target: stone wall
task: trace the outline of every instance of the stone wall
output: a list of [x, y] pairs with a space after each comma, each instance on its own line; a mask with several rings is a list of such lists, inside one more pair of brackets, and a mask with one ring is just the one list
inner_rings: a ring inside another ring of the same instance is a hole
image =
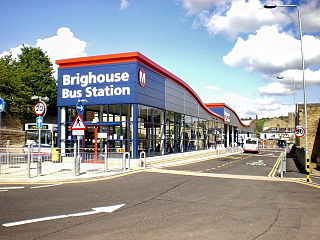
[[280, 128], [282, 129], [286, 128], [285, 129], [293, 128], [292, 127], [293, 120], [292, 119], [293, 113], [289, 113], [288, 116], [289, 121], [287, 122], [279, 118], [275, 117], [269, 120], [264, 123], [263, 130], [265, 130], [271, 128], [276, 128], [276, 129], [278, 132]]
[[[312, 161], [316, 161], [316, 157], [320, 155], [320, 131], [319, 127], [320, 111], [320, 103], [316, 103], [314, 104], [307, 104], [307, 122], [308, 130], [307, 128], [308, 136], [308, 154], [311, 158]], [[296, 126], [301, 126], [305, 127], [304, 112], [304, 105], [302, 104], [298, 104], [297, 107], [296, 122]], [[296, 138], [296, 142], [297, 146], [305, 147], [305, 137], [299, 137], [301, 138]]]

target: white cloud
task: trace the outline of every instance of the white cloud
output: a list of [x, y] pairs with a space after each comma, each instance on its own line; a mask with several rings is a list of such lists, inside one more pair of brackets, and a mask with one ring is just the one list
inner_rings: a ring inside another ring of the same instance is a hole
[[207, 8], [209, 8], [213, 6], [223, 6], [232, 1], [230, 0], [181, 0], [182, 2], [182, 6], [187, 10], [187, 14], [190, 15], [197, 14], [201, 12], [203, 10]]
[[120, 7], [119, 8], [120, 10], [124, 10], [128, 8], [130, 4], [129, 3], [127, 0], [121, 0], [120, 3]]
[[[277, 26], [265, 26], [258, 30], [256, 34], [251, 34], [246, 41], [240, 37], [238, 38], [236, 43], [233, 48], [223, 59], [226, 64], [232, 67], [244, 67], [247, 71], [251, 72], [255, 71], [267, 73], [283, 71], [289, 69], [298, 69], [301, 67], [300, 40], [296, 39], [287, 33], [283, 32], [279, 32]], [[304, 47], [304, 53], [307, 65], [314, 65], [319, 64], [320, 58], [320, 39], [309, 35], [304, 35], [303, 39]]]
[[204, 88], [206, 92], [211, 93], [214, 91], [216, 91], [220, 90], [220, 88], [216, 86], [207, 86]]
[[[303, 26], [303, 30], [307, 32], [319, 32], [320, 30], [320, 4], [318, 0], [310, 0], [306, 3], [308, 4], [302, 5], [300, 6], [301, 10], [301, 19]], [[296, 19], [297, 19], [297, 13], [293, 13], [292, 16], [293, 17]]]
[[263, 4], [258, 0], [239, 0], [233, 1], [231, 7], [226, 11], [216, 11], [210, 16], [206, 19], [202, 17], [203, 24], [207, 29], [210, 32], [214, 34], [224, 34], [233, 39], [241, 33], [247, 33], [254, 32], [258, 29], [263, 25], [270, 25], [278, 23], [281, 23], [285, 25], [289, 23], [290, 19], [286, 13], [285, 14], [286, 9], [279, 8], [279, 11], [271, 11], [263, 8]]
[[42, 50], [46, 51], [48, 55], [53, 62], [58, 59], [81, 57], [86, 56], [85, 49], [87, 45], [86, 42], [76, 38], [69, 28], [63, 27], [58, 29], [56, 36], [51, 37], [42, 39], [38, 39], [36, 43], [36, 47], [40, 47]]
[[288, 112], [293, 111], [293, 106], [284, 105], [274, 99], [274, 98], [266, 96], [253, 99], [246, 97], [240, 95], [235, 93], [228, 93], [228, 94], [218, 97], [215, 102], [221, 102], [225, 103], [234, 109], [240, 118], [250, 117], [254, 119], [256, 115], [260, 118], [266, 117], [287, 116]]
[[[87, 45], [86, 42], [76, 38], [69, 28], [62, 27], [57, 30], [57, 35], [52, 37], [41, 39], [37, 39], [35, 47], [41, 48], [47, 54], [51, 61], [53, 65], [55, 73], [54, 72], [54, 77], [57, 78], [57, 66], [55, 63], [56, 60], [60, 59], [80, 57], [87, 56], [85, 49]], [[1, 57], [10, 53], [12, 54], [13, 58], [17, 58], [17, 57], [21, 52], [22, 45], [19, 46], [14, 48], [11, 48], [9, 52], [5, 51], [5, 52], [0, 53], [0, 57]], [[28, 44], [23, 46], [29, 46]]]
[[[298, 90], [303, 88], [302, 70], [294, 69], [289, 69], [276, 74], [264, 75], [263, 78], [267, 81], [274, 81], [264, 86], [259, 88], [260, 94], [265, 95], [289, 95], [293, 94], [294, 89]], [[310, 69], [305, 69], [305, 74], [306, 86], [316, 85], [320, 85], [320, 70], [314, 71]], [[278, 82], [273, 82], [276, 80]]]
[[283, 84], [279, 82], [272, 82], [274, 83], [270, 83], [267, 85], [259, 88], [259, 90], [260, 94], [265, 95], [277, 95], [281, 96], [293, 94], [291, 93], [294, 93], [290, 90]]
[[[302, 71], [300, 70], [294, 69], [290, 69], [282, 72], [278, 75], [281, 77], [280, 82], [287, 84], [293, 85], [293, 81], [295, 81], [295, 84], [299, 86], [302, 86]], [[311, 69], [306, 69], [305, 72], [305, 76], [306, 84], [309, 85], [320, 85], [320, 70], [315, 71], [309, 70]]]
[[[24, 46], [22, 45], [17, 46], [19, 47], [12, 48], [8, 51], [3, 51], [5, 52], [0, 53], [0, 58], [5, 56], [11, 54], [13, 59], [17, 59], [18, 55], [21, 54], [21, 48]], [[29, 45], [24, 45], [25, 47], [29, 47]]]

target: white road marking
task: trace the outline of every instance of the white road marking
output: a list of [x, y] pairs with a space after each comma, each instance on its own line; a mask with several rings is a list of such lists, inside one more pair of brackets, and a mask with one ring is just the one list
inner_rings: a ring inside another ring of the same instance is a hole
[[116, 210], [120, 208], [126, 204], [120, 204], [118, 205], [103, 207], [92, 208], [92, 211], [83, 212], [70, 214], [59, 215], [55, 216], [51, 216], [33, 219], [25, 220], [14, 222], [2, 224], [2, 226], [7, 227], [9, 227], [21, 225], [38, 222], [47, 221], [57, 219], [65, 218], [69, 217], [73, 217], [89, 215], [105, 212], [103, 213], [111, 213]]
[[9, 190], [0, 190], [0, 192], [7, 192]]
[[29, 187], [32, 189], [44, 188], [49, 187], [61, 185], [61, 183], [57, 184], [45, 185], [33, 187]]
[[5, 190], [18, 189], [22, 189], [26, 187], [23, 186], [19, 186], [21, 187], [0, 187], [0, 190]]
[[263, 160], [259, 160], [256, 162], [246, 163], [247, 165], [251, 165], [254, 166], [252, 165], [261, 166], [266, 166], [266, 165]]

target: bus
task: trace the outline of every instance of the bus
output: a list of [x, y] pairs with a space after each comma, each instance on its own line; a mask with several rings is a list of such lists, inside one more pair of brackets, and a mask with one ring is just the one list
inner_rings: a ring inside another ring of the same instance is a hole
[[243, 146], [243, 151], [246, 152], [259, 153], [260, 149], [259, 148], [259, 139], [257, 138], [246, 138]]
[[[41, 130], [40, 148], [40, 152], [49, 153], [51, 153], [51, 151], [53, 147], [57, 147], [57, 137], [58, 135], [57, 124], [43, 123]], [[25, 143], [24, 147], [26, 152], [27, 150], [28, 152], [27, 147], [32, 146], [34, 152], [39, 151], [39, 130], [36, 126], [36, 123], [26, 123], [25, 126]]]

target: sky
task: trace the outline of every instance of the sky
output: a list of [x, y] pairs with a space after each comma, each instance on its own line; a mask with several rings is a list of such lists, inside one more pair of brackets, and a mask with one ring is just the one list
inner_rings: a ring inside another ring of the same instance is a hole
[[199, 96], [206, 103], [225, 103], [234, 109], [241, 118], [260, 118], [286, 115], [294, 109], [293, 103], [303, 103], [302, 64], [300, 46], [300, 36], [297, 11], [297, 7], [279, 7], [272, 9], [264, 9], [264, 4], [291, 5], [299, 5], [301, 14], [303, 51], [305, 60], [305, 75], [307, 103], [316, 103], [320, 101], [320, 0], [301, 1], [285, 0], [280, 1], [258, 0], [13, 0], [1, 0], [0, 9], [0, 57], [11, 52], [14, 56], [18, 55], [22, 45], [39, 47], [47, 53], [53, 63], [59, 59], [138, 51], [186, 82]]

